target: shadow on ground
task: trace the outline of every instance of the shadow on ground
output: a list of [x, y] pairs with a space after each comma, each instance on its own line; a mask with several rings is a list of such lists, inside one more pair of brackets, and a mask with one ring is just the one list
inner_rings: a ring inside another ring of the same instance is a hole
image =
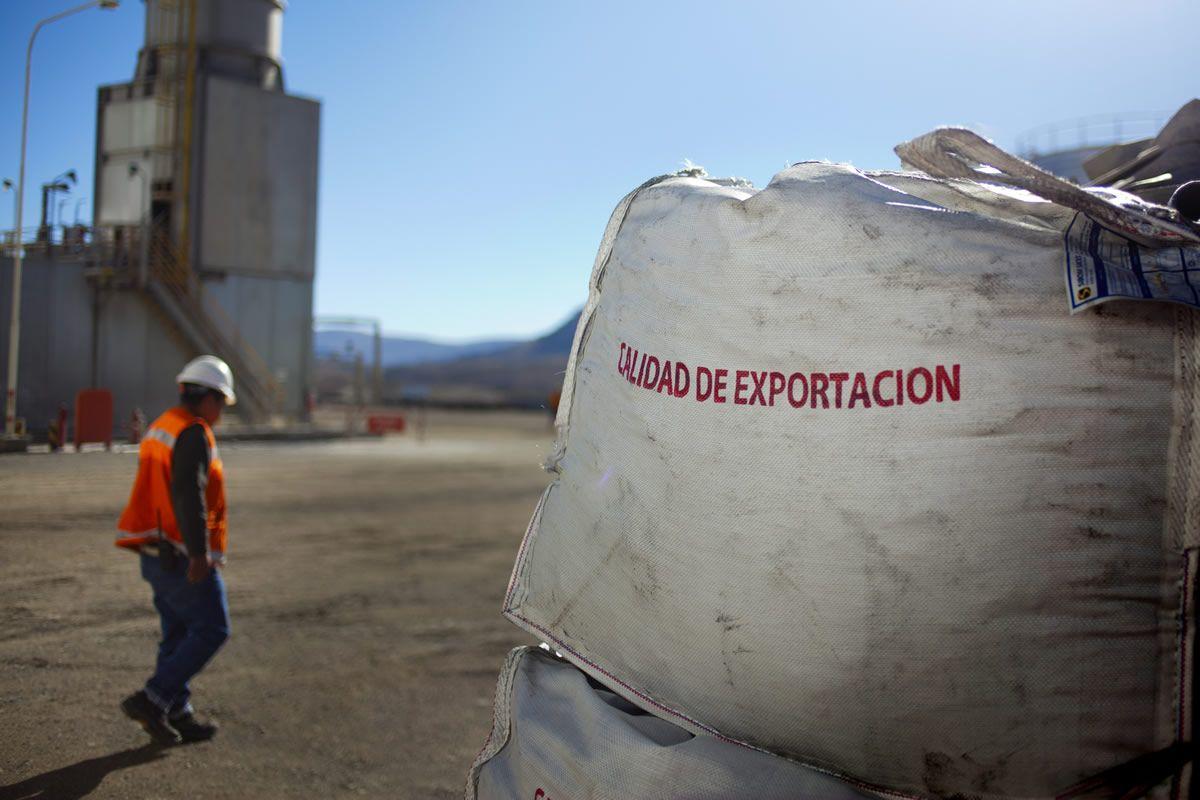
[[17, 783], [0, 787], [0, 800], [77, 800], [85, 797], [98, 787], [105, 777], [113, 772], [153, 761], [165, 756], [165, 752], [157, 745], [147, 744], [140, 747], [127, 749], [107, 755], [84, 760], [68, 766], [46, 772]]

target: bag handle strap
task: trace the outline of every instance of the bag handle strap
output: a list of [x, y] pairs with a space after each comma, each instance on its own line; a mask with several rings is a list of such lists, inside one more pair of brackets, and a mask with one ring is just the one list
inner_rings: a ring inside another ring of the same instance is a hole
[[1146, 202], [1133, 195], [1113, 189], [1084, 189], [1005, 151], [973, 131], [959, 127], [942, 127], [899, 145], [894, 150], [904, 163], [939, 178], [964, 179], [984, 183], [996, 183], [1026, 190], [1053, 203], [1080, 211], [1141, 244], [1151, 247], [1200, 245], [1200, 226], [1184, 219], [1176, 210]]

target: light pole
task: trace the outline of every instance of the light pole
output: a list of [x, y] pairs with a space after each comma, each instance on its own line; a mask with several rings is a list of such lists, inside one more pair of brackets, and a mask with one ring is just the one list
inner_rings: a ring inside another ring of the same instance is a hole
[[23, 220], [23, 204], [27, 139], [27, 124], [32, 50], [37, 34], [46, 25], [90, 8], [116, 9], [120, 0], [89, 0], [91, 1], [43, 19], [35, 25], [28, 43], [25, 62], [24, 87], [21, 124], [21, 141], [16, 201], [15, 242], [13, 263], [12, 290], [7, 371], [5, 413], [5, 436], [12, 437], [16, 435], [16, 408], [20, 328], [21, 283], [23, 260], [23, 245], [21, 231]]

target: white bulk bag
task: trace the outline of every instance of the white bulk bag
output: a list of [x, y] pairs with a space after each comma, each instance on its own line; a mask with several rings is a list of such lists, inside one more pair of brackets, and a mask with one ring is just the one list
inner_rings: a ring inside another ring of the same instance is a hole
[[493, 729], [468, 778], [466, 800], [632, 800], [727, 800], [738, 796], [758, 800], [865, 800], [872, 797], [837, 779], [786, 760], [707, 735], [696, 736], [668, 722], [648, 714], [608, 691], [590, 683], [585, 675], [570, 664], [535, 648], [518, 648], [509, 655], [498, 681]]
[[[516, 562], [505, 615], [631, 701], [694, 731], [719, 733], [885, 789], [921, 796], [1046, 797], [1090, 776], [1190, 739], [1194, 580], [1200, 508], [1200, 438], [1195, 429], [1200, 366], [1196, 311], [1168, 303], [1098, 302], [1129, 295], [1191, 301], [1199, 280], [1195, 231], [1118, 195], [1095, 196], [1038, 173], [1024, 183], [1088, 213], [996, 185], [806, 162], [783, 171], [759, 192], [690, 177], [657, 178], [621, 201], [605, 234], [564, 384], [551, 484], [538, 504]], [[903, 153], [910, 162], [962, 155], [925, 139]], [[985, 166], [974, 177], [1007, 179]]]

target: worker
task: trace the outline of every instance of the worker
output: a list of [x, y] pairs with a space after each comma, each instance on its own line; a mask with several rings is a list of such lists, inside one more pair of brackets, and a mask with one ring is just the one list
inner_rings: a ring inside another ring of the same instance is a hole
[[232, 372], [224, 361], [209, 354], [190, 361], [177, 376], [181, 403], [158, 417], [145, 432], [140, 445], [138, 470], [129, 501], [118, 523], [117, 546], [139, 553], [141, 576], [150, 584], [162, 627], [154, 673], [142, 689], [122, 701], [121, 709], [161, 745], [207, 740], [216, 735], [216, 724], [196, 717], [190, 701], [189, 681], [201, 671], [228, 638], [230, 630], [227, 598], [220, 570], [226, 551], [226, 509], [223, 468], [212, 429], [226, 405], [235, 403]]

